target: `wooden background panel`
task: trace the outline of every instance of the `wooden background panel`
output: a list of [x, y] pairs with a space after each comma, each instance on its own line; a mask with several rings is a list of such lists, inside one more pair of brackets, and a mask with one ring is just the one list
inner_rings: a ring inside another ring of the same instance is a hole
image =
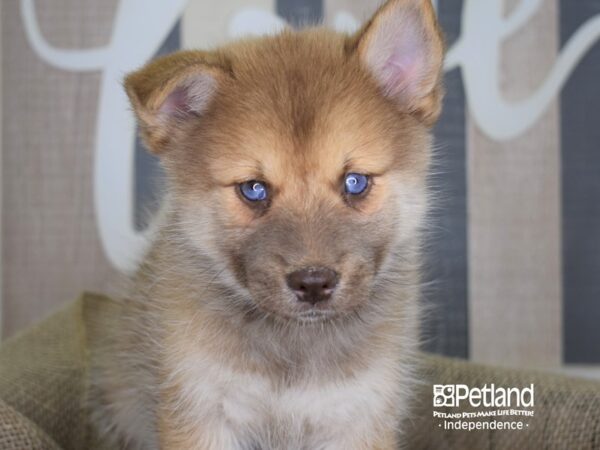
[[364, 0], [324, 0], [323, 10], [325, 22], [329, 24], [333, 23], [335, 15], [341, 11], [344, 11], [352, 14], [353, 17], [361, 24], [370, 18], [380, 4], [381, 2], [372, 0], [368, 1]]
[[[470, 274], [469, 314], [471, 356], [475, 361], [527, 366], [557, 366], [561, 364], [562, 331], [561, 326], [561, 310], [562, 304], [560, 240], [560, 142], [558, 101], [554, 101], [538, 123], [518, 138], [505, 142], [497, 142], [484, 135], [472, 120], [468, 121], [469, 248]], [[514, 100], [529, 95], [548, 73], [556, 58], [559, 37], [557, 0], [546, 0], [531, 21], [506, 41], [502, 53], [501, 71], [503, 92], [506, 98]], [[504, 4], [513, 8], [517, 2], [512, 0]]]
[[275, 0], [227, 0], [216, 2], [189, 1], [184, 11], [181, 22], [182, 46], [189, 49], [210, 49], [227, 42], [231, 37], [228, 33], [232, 18], [240, 9], [252, 9], [275, 13]]
[[[600, 128], [598, 124], [598, 109], [600, 105], [600, 91], [597, 84], [600, 79], [600, 40], [596, 40], [595, 44], [580, 62], [563, 89], [561, 97], [562, 169], [563, 241], [564, 337], [564, 360], [568, 363], [600, 364], [600, 165]], [[576, 2], [562, 0], [560, 13], [561, 41], [563, 45], [572, 37], [589, 18], [600, 14], [600, 0], [585, 0]]]
[[[30, 48], [23, 30], [18, 1], [2, 3], [2, 51], [3, 131], [2, 140], [3, 162], [2, 170], [3, 188], [2, 221], [3, 322], [2, 333], [6, 336], [42, 317], [63, 302], [73, 299], [83, 290], [105, 290], [107, 282], [114, 274], [103, 254], [95, 226], [92, 185], [94, 139], [100, 74], [66, 72], [47, 65]], [[78, 49], [107, 44], [109, 40], [116, 0], [98, 2], [94, 0], [47, 0], [36, 3], [37, 17], [44, 35], [51, 45]]]

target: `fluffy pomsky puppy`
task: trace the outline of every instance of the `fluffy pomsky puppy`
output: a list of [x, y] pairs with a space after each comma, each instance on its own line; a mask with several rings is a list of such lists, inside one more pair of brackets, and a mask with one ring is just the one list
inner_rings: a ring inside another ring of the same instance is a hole
[[430, 0], [390, 0], [352, 37], [318, 27], [238, 41], [213, 51], [185, 51], [160, 58], [127, 77], [125, 85], [148, 149], [160, 156], [168, 177], [168, 193], [154, 242], [131, 281], [129, 293], [111, 305], [105, 319], [91, 317], [92, 363], [91, 405], [95, 429], [112, 448], [175, 449], [392, 449], [401, 443], [400, 420], [407, 416], [414, 352], [418, 338], [419, 232], [426, 207], [426, 176], [430, 155], [430, 129], [440, 113], [443, 43]]

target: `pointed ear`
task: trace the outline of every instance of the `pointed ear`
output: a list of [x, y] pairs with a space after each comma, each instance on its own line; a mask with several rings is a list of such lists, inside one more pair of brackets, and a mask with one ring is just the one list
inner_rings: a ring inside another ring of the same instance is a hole
[[125, 88], [137, 118], [143, 140], [150, 151], [157, 154], [162, 152], [167, 148], [174, 131], [192, 119], [200, 117], [208, 110], [220, 84], [228, 76], [223, 63], [214, 55], [196, 51], [176, 53], [154, 60], [139, 70], [128, 75], [125, 80]]
[[384, 94], [396, 101], [402, 110], [415, 114], [419, 119], [429, 126], [433, 125], [440, 113], [443, 88], [441, 83], [444, 51], [443, 39], [430, 0], [389, 0], [376, 13], [373, 17], [353, 39], [362, 63], [372, 74], [380, 86]]

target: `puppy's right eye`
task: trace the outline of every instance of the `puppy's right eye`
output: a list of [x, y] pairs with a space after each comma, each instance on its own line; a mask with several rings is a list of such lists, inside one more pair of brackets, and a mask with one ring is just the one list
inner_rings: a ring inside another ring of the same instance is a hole
[[369, 186], [369, 178], [367, 175], [356, 173], [350, 173], [346, 175], [344, 182], [345, 186], [345, 192], [350, 195], [355, 196], [361, 195], [366, 191]]
[[267, 200], [268, 194], [267, 187], [265, 183], [255, 180], [251, 180], [239, 184], [239, 189], [242, 196], [247, 200], [253, 202], [261, 202]]

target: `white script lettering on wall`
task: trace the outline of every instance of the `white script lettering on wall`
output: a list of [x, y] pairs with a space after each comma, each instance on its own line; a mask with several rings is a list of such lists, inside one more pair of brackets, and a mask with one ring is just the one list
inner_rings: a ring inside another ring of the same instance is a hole
[[[133, 159], [135, 124], [121, 85], [123, 74], [137, 68], [154, 55], [183, 12], [188, 0], [172, 0], [168, 2], [141, 0], [120, 0], [117, 10], [111, 40], [106, 47], [76, 50], [55, 48], [44, 39], [37, 23], [34, 0], [21, 0], [22, 19], [29, 43], [40, 58], [49, 64], [67, 71], [101, 71], [102, 77], [97, 123], [94, 171], [94, 195], [98, 229], [107, 257], [117, 269], [124, 271], [133, 269], [146, 247], [150, 231], [136, 232], [133, 223]], [[555, 63], [542, 83], [529, 97], [516, 101], [508, 101], [502, 97], [499, 76], [501, 45], [505, 39], [527, 24], [535, 12], [544, 5], [542, 0], [521, 0], [508, 17], [503, 17], [504, 0], [465, 0], [463, 5], [461, 35], [447, 55], [446, 70], [461, 68], [469, 108], [476, 123], [490, 138], [500, 141], [514, 139], [535, 124], [559, 92], [579, 62], [600, 37], [600, 15], [589, 18], [570, 38], [561, 50]], [[229, 22], [228, 33], [231, 37], [277, 31], [285, 27], [285, 22], [271, 11], [247, 7], [237, 12]], [[330, 24], [336, 29], [349, 32], [359, 27], [359, 21], [346, 11], [338, 11]]]
[[109, 261], [120, 271], [129, 271], [134, 269], [139, 258], [145, 251], [151, 231], [139, 232], [134, 229], [133, 178], [135, 124], [122, 83], [124, 74], [140, 67], [155, 54], [183, 12], [187, 0], [154, 1], [142, 0], [123, 0], [118, 3], [110, 44], [103, 48], [75, 50], [57, 49], [50, 46], [41, 34], [36, 18], [34, 0], [22, 0], [21, 4], [24, 27], [30, 44], [42, 60], [61, 69], [73, 71], [102, 71], [102, 76], [97, 121], [94, 166], [94, 204], [98, 229], [103, 247]]

